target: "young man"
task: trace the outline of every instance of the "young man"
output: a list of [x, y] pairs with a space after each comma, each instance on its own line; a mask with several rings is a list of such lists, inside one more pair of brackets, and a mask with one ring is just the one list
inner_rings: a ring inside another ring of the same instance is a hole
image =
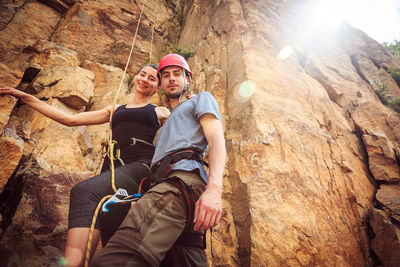
[[[158, 74], [161, 78], [161, 85], [168, 99], [173, 110], [167, 121], [160, 130], [158, 134], [155, 153], [152, 162], [152, 166], [160, 166], [154, 175], [161, 182], [151, 189], [132, 207], [123, 223], [107, 244], [93, 259], [89, 266], [207, 266], [206, 256], [198, 241], [199, 233], [217, 225], [220, 221], [222, 210], [222, 181], [226, 155], [224, 136], [218, 106], [213, 96], [207, 92], [203, 92], [191, 99], [187, 98], [185, 93], [191, 80], [190, 68], [184, 58], [175, 54], [170, 54], [161, 59]], [[208, 176], [199, 158], [209, 148], [209, 171]], [[190, 205], [191, 198], [195, 198], [195, 205]]]

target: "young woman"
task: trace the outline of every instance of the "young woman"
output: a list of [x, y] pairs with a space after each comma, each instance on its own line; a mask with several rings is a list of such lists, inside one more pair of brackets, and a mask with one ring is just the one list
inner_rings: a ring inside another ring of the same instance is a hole
[[[157, 76], [157, 65], [150, 64], [143, 66], [134, 78], [134, 92], [133, 101], [126, 105], [116, 105], [114, 111], [112, 105], [97, 111], [84, 112], [72, 115], [66, 113], [41, 101], [35, 97], [13, 88], [0, 88], [0, 94], [10, 94], [18, 98], [23, 102], [47, 117], [67, 126], [91, 125], [109, 122], [110, 113], [113, 112], [112, 126], [113, 138], [117, 142], [116, 147], [120, 149], [120, 160], [115, 162], [115, 187], [126, 189], [130, 195], [137, 192], [139, 179], [149, 176], [149, 167], [154, 151], [153, 140], [158, 129], [168, 117], [170, 113], [166, 107], [158, 107], [150, 104], [150, 98], [159, 88], [159, 80]], [[69, 222], [66, 247], [64, 256], [68, 266], [83, 266], [86, 248], [93, 214], [99, 202], [104, 196], [114, 194], [111, 184], [111, 176], [109, 168], [109, 160], [105, 159], [101, 174], [78, 183], [72, 188], [70, 198]], [[126, 205], [120, 205], [114, 210], [97, 220], [93, 237], [92, 248], [96, 248], [101, 235], [104, 244], [122, 221], [129, 209], [130, 205]], [[107, 224], [107, 220], [112, 222], [112, 227]]]

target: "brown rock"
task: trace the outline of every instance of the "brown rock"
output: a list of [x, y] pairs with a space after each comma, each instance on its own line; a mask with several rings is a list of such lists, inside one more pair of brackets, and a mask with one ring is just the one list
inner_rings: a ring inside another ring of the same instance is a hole
[[11, 116], [11, 117], [7, 125], [7, 128], [12, 130], [11, 131], [13, 132], [18, 136], [24, 140], [26, 140], [30, 139], [31, 133], [31, 126], [29, 121], [27, 121], [15, 116]]
[[0, 166], [2, 166], [0, 170], [0, 194], [2, 193], [5, 185], [17, 166], [20, 161], [22, 155], [23, 149], [23, 141], [22, 143], [18, 140], [12, 137], [0, 137]]
[[[12, 19], [2, 31], [0, 31], [0, 61], [12, 67], [21, 70], [21, 62], [15, 59], [25, 58], [21, 54], [23, 48], [33, 45], [38, 40], [48, 40], [55, 30], [60, 18], [61, 14], [49, 7], [39, 2], [33, 1], [25, 4], [16, 12]], [[22, 63], [23, 65], [27, 63]]]
[[377, 192], [376, 197], [377, 201], [386, 208], [389, 212], [391, 217], [397, 221], [400, 222], [400, 185], [392, 184], [382, 184]]
[[73, 133], [77, 136], [75, 137], [81, 150], [82, 155], [84, 156], [92, 152], [93, 148], [92, 144], [91, 135], [87, 127], [85, 126], [79, 126], [81, 127], [77, 127], [76, 131]]
[[8, 66], [2, 63], [0, 63], [0, 86], [5, 87], [11, 87], [16, 88], [20, 82], [23, 75], [23, 73], [17, 70], [10, 69]]
[[398, 122], [400, 119], [400, 114], [382, 105], [380, 101], [379, 102], [373, 103], [366, 102], [360, 105], [351, 115], [357, 129], [359, 129], [362, 134], [371, 129], [375, 131], [384, 133], [393, 145], [394, 146], [400, 146], [399, 139], [396, 137], [400, 135], [400, 126]]
[[[224, 182], [223, 211], [221, 217], [221, 222], [217, 227], [213, 228], [212, 233], [209, 231], [206, 236], [207, 240], [207, 247], [206, 251], [208, 259], [212, 259], [212, 263], [216, 266], [240, 266], [240, 260], [238, 256], [238, 242], [235, 230], [235, 225], [233, 224], [232, 209], [232, 197], [234, 197], [232, 193], [232, 187], [230, 184], [228, 177], [225, 176]], [[227, 255], [231, 255], [228, 258]]]
[[[52, 36], [51, 40], [66, 47], [78, 52], [80, 60], [88, 60], [118, 67], [124, 69], [135, 34], [137, 22], [140, 13], [141, 7], [136, 4], [126, 1], [103, 1], [77, 3], [67, 12], [56, 33]], [[150, 25], [154, 19], [152, 12], [157, 12], [157, 26], [162, 28], [171, 23], [167, 21], [165, 7], [159, 4], [159, 10], [155, 9], [147, 9], [145, 15], [142, 17], [136, 41], [136, 47], [133, 51], [132, 60], [128, 71], [131, 75], [135, 73], [139, 66], [146, 61], [151, 45], [152, 28]], [[158, 54], [162, 43], [158, 30], [155, 32], [153, 46], [153, 55]], [[95, 44], [95, 50], [93, 44]]]
[[49, 67], [47, 68], [54, 67], [67, 66], [74, 67], [78, 66], [80, 63], [77, 57], [77, 53], [74, 51], [67, 48], [46, 40], [39, 40], [32, 46], [25, 48], [35, 52], [32, 56], [31, 62], [31, 66], [40, 68]]
[[67, 11], [76, 1], [74, 0], [38, 0], [41, 2], [51, 7], [61, 13], [63, 13]]
[[[38, 168], [31, 162], [22, 177], [23, 180], [21, 200], [11, 223], [2, 237], [2, 247], [0, 252], [4, 263], [4, 259], [8, 258], [6, 266], [57, 266], [60, 258], [63, 254], [67, 229], [67, 221], [69, 201], [69, 193], [72, 186], [76, 183], [89, 177], [91, 173], [85, 172], [78, 173], [70, 172], [66, 172], [58, 174], [49, 173], [42, 169]], [[24, 257], [19, 256], [18, 253], [23, 253]], [[6, 203], [10, 206], [14, 203]]]
[[94, 83], [95, 75], [89, 70], [78, 67], [60, 66], [62, 67], [56, 67], [43, 69], [37, 78], [33, 86], [36, 92], [40, 93], [36, 96], [39, 98], [46, 97], [44, 98], [54, 97], [58, 98], [68, 106], [78, 110], [87, 105], [90, 99], [93, 95]]
[[[18, 116], [23, 119], [29, 121], [31, 124], [31, 137], [37, 144], [32, 153], [39, 166], [45, 170], [55, 173], [71, 171], [76, 172], [81, 172], [86, 170], [77, 138], [80, 134], [75, 134], [76, 128], [71, 128], [62, 125], [45, 117], [39, 113], [26, 106], [22, 106], [19, 111]], [[61, 102], [56, 99], [48, 100], [48, 103], [68, 113], [76, 113], [76, 111], [66, 106]]]
[[[14, 71], [9, 68], [4, 64], [0, 63], [0, 87], [17, 87], [22, 77], [22, 73], [18, 71]], [[9, 119], [10, 114], [16, 103], [17, 99], [12, 96], [8, 95], [0, 95], [0, 131], [1, 133], [4, 127], [7, 123]]]
[[400, 67], [399, 63], [397, 63], [395, 59], [384, 47], [360, 30], [352, 27], [348, 23], [343, 23], [337, 35], [339, 42], [349, 55], [362, 55], [366, 57], [371, 59], [376, 65], [387, 70], [389, 66]]
[[378, 68], [372, 60], [363, 56], [359, 55], [354, 55], [352, 58], [352, 62], [363, 79], [367, 82], [373, 87], [375, 91], [382, 90], [382, 88], [385, 88], [385, 93], [388, 100], [398, 98], [400, 98], [400, 89], [395, 81], [392, 77], [386, 70], [382, 68]]
[[109, 128], [109, 124], [103, 124], [101, 125], [92, 125], [87, 127], [90, 133], [93, 146], [92, 153], [86, 155], [84, 158], [85, 165], [87, 170], [94, 172], [96, 172], [96, 174], [100, 173], [103, 154], [101, 153], [105, 151], [105, 146], [103, 151], [103, 144], [108, 144]]
[[[328, 59], [329, 64], [315, 72], [321, 79], [311, 79], [294, 56], [285, 61], [278, 59], [280, 43], [298, 44], [298, 39], [293, 35], [292, 28], [279, 22], [275, 12], [279, 12], [280, 20], [285, 21], [287, 13], [295, 13], [297, 5], [274, 2], [274, 8], [266, 1], [240, 1], [206, 3], [194, 1], [187, 13], [181, 44], [193, 48], [205, 64], [204, 73], [194, 73], [195, 83], [198, 76], [201, 83], [212, 84], [213, 74], [207, 77], [208, 69], [221, 69], [226, 75], [226, 87], [221, 102], [225, 111], [227, 144], [229, 158], [228, 175], [232, 188], [232, 221], [222, 223], [223, 230], [226, 225], [235, 226], [238, 243], [238, 262], [233, 262], [229, 255], [220, 253], [218, 263], [224, 264], [228, 262], [234, 266], [272, 266], [329, 265], [351, 266], [368, 264], [368, 240], [361, 223], [370, 203], [374, 189], [368, 178], [368, 170], [363, 162], [366, 158], [360, 140], [353, 134], [351, 125], [342, 107], [352, 106], [363, 81], [354, 70], [351, 60], [337, 47], [330, 47], [314, 56], [311, 51], [307, 51], [307, 58], [313, 57], [316, 66]], [[376, 96], [366, 84], [365, 91], [369, 92], [369, 99], [375, 100]], [[228, 240], [226, 232], [220, 234]], [[199, 34], [193, 37], [193, 30]], [[294, 36], [290, 41], [286, 36]], [[332, 74], [330, 67], [335, 69]]]
[[378, 257], [383, 266], [397, 266], [400, 261], [400, 231], [398, 227], [391, 223], [390, 218], [386, 215], [384, 211], [376, 209], [372, 209], [371, 212], [370, 224], [375, 235], [375, 236], [372, 240], [371, 246], [373, 250]]
[[9, 119], [10, 115], [11, 112], [17, 102], [17, 100], [15, 97], [8, 95], [0, 95], [0, 132], [3, 130]]
[[394, 182], [400, 180], [400, 167], [397, 162], [395, 153], [394, 152], [394, 147], [385, 135], [385, 134], [377, 132], [370, 131], [362, 136], [362, 138], [367, 150], [370, 169], [376, 180], [384, 181], [389, 182]]
[[5, 0], [7, 1], [2, 1], [2, 5], [0, 8], [0, 29], [2, 29], [7, 26], [8, 23], [10, 22], [17, 11], [25, 2], [24, 0]]

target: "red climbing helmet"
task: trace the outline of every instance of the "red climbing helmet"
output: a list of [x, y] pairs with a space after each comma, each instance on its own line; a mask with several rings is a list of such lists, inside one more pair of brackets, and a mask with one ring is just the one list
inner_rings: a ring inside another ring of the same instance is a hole
[[157, 70], [157, 74], [161, 74], [160, 73], [165, 67], [172, 66], [176, 66], [180, 67], [184, 69], [192, 76], [192, 74], [188, 64], [185, 59], [185, 58], [180, 55], [176, 54], [166, 54], [161, 60], [159, 64], [159, 66]]

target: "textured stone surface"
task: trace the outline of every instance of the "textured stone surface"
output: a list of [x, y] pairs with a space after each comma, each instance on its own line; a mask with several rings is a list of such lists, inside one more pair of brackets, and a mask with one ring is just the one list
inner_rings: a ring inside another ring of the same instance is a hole
[[398, 227], [392, 223], [389, 217], [381, 210], [376, 209], [372, 209], [370, 223], [375, 236], [371, 242], [371, 246], [373, 250], [381, 262], [382, 266], [397, 266], [400, 261], [400, 231]]
[[[79, 129], [66, 127], [45, 117], [39, 113], [26, 106], [25, 106], [19, 110], [19, 116], [24, 119], [31, 122], [31, 133], [32, 139], [37, 140], [36, 146], [32, 153], [36, 160], [38, 165], [45, 170], [50, 172], [57, 173], [70, 171], [73, 172], [81, 172], [86, 170], [84, 165], [83, 156], [77, 140], [78, 136], [75, 132]], [[63, 103], [56, 99], [48, 100], [48, 104], [54, 106], [63, 111], [71, 114], [76, 113], [76, 111], [64, 105]], [[66, 138], [60, 138], [60, 136], [64, 136]]]
[[[56, 32], [51, 39], [53, 41], [78, 52], [79, 58], [114, 66], [124, 69], [135, 34], [137, 23], [142, 6], [139, 2], [135, 4], [131, 2], [122, 0], [112, 1], [93, 1], [77, 2], [65, 15]], [[170, 11], [163, 5], [158, 3], [156, 8], [149, 8], [148, 4], [145, 6], [136, 40], [136, 48], [133, 53], [133, 59], [130, 65], [129, 73], [133, 74], [137, 69], [149, 56], [151, 44], [152, 32], [152, 24], [155, 16], [157, 13], [157, 28], [154, 35], [152, 58], [161, 52], [161, 36], [171, 22], [177, 26], [176, 22], [170, 21], [171, 17]]]
[[4, 0], [3, 2], [2, 0], [2, 5], [0, 8], [0, 29], [2, 29], [7, 26], [8, 23], [10, 22], [17, 11], [25, 2], [25, 0]]
[[23, 73], [17, 70], [15, 70], [10, 68], [6, 65], [2, 63], [0, 63], [0, 85], [3, 86], [13, 87], [17, 87], [23, 75], [22, 76]]
[[394, 147], [385, 135], [381, 133], [377, 132], [371, 132], [362, 136], [363, 141], [367, 149], [370, 169], [376, 180], [390, 182], [400, 181], [400, 167], [397, 162], [396, 156], [394, 151]]
[[78, 110], [86, 106], [93, 95], [94, 83], [95, 77], [94, 73], [89, 70], [78, 67], [61, 66], [63, 67], [44, 68], [38, 76], [33, 86], [36, 92], [41, 92], [35, 96], [42, 98], [56, 97], [70, 107]]
[[66, 12], [76, 1], [74, 0], [38, 0], [41, 2], [58, 11], [62, 13]]
[[377, 201], [387, 209], [391, 217], [398, 222], [400, 222], [400, 185], [396, 184], [387, 184], [389, 185], [382, 184], [378, 191], [376, 195]]
[[[228, 153], [228, 162], [225, 172], [222, 219], [212, 235], [214, 259], [209, 244], [207, 251], [210, 266], [385, 266], [398, 262], [399, 237], [397, 189], [400, 137], [400, 115], [382, 103], [376, 93], [375, 80], [388, 85], [387, 92], [390, 97], [399, 97], [400, 90], [386, 70], [391, 66], [399, 66], [383, 47], [360, 31], [344, 23], [336, 33], [327, 28], [318, 28], [308, 15], [311, 1], [279, 1], [245, 0], [222, 1], [146, 1], [132, 61], [129, 66], [117, 103], [123, 104], [131, 101], [132, 92], [129, 86], [135, 73], [152, 51], [153, 63], [179, 39], [178, 46], [196, 54], [188, 60], [195, 76], [190, 89], [195, 93], [208, 90], [215, 96], [221, 109]], [[4, 28], [0, 28], [0, 57], [6, 77], [20, 77], [11, 71], [40, 70], [39, 74], [25, 82], [26, 88], [46, 102], [70, 113], [86, 110], [98, 110], [112, 103], [120, 82], [141, 9], [141, 2], [123, 0], [103, 1], [52, 1], [32, 2], [6, 1], [1, 11]], [[0, 266], [31, 265], [52, 265], [62, 252], [65, 236], [66, 211], [69, 187], [96, 169], [99, 161], [101, 143], [108, 135], [108, 124], [70, 129], [49, 120], [23, 105], [15, 108], [12, 115], [16, 116], [15, 133], [24, 140], [23, 157], [31, 156], [10, 180], [0, 199], [11, 204], [0, 206], [3, 235], [0, 244]], [[82, 101], [71, 109], [65, 95], [78, 95]], [[57, 194], [62, 198], [48, 206], [38, 205]], [[292, 47], [292, 54], [285, 58], [280, 57], [281, 48]], [[0, 112], [10, 124], [12, 106]], [[71, 6], [61, 15], [54, 4]], [[153, 23], [156, 14], [154, 45], [150, 47]], [[24, 251], [25, 258], [19, 257], [18, 251]], [[83, 86], [77, 82], [88, 81]]]
[[[0, 31], [0, 61], [16, 69], [23, 71], [29, 57], [29, 49], [23, 49], [34, 44], [39, 40], [48, 40], [55, 30], [59, 21], [61, 14], [49, 7], [41, 3], [34, 1], [29, 1], [21, 6], [13, 16], [12, 20]], [[6, 3], [5, 7], [12, 8], [12, 3]]]
[[[13, 70], [4, 64], [0, 63], [0, 85], [1, 87], [5, 86], [10, 87], [17, 87], [22, 77], [22, 73], [16, 70]], [[2, 95], [0, 98], [0, 133], [4, 127], [7, 123], [9, 119], [9, 115], [14, 107], [17, 101], [17, 99], [11, 96]]]
[[[73, 172], [66, 172], [59, 174], [50, 173], [43, 170], [34, 162], [29, 162], [23, 178], [24, 182], [21, 185], [21, 197], [20, 202], [15, 212], [12, 223], [6, 232], [2, 237], [2, 245], [0, 251], [0, 264], [3, 266], [58, 266], [58, 262], [63, 253], [66, 235], [69, 200], [69, 192], [72, 185], [90, 176], [90, 173], [86, 172], [75, 173]], [[6, 203], [9, 205], [16, 205], [12, 203]]]
[[[194, 0], [184, 24], [192, 26], [184, 28], [181, 40], [181, 46], [196, 46], [195, 54], [207, 63], [199, 79], [206, 79], [206, 90], [214, 92], [211, 81], [216, 77], [207, 73], [209, 68], [220, 69], [226, 74], [227, 86], [219, 89], [223, 91], [225, 112], [228, 116], [226, 123], [226, 135], [229, 155], [228, 174], [232, 188], [232, 212], [238, 240], [239, 266], [259, 265], [263, 266], [334, 265], [348, 266], [363, 265], [369, 261], [367, 236], [361, 224], [370, 204], [373, 194], [373, 186], [369, 180], [368, 170], [365, 165], [366, 155], [359, 138], [354, 133], [354, 124], [347, 116], [346, 108], [351, 106], [363, 81], [356, 72], [349, 57], [335, 44], [324, 50], [307, 47], [307, 43], [298, 43], [293, 30], [294, 26], [288, 22], [298, 6], [276, 2], [272, 4], [261, 1], [202, 2]], [[300, 45], [294, 50], [300, 52], [285, 60], [280, 60], [277, 56], [284, 43]], [[374, 92], [365, 84], [367, 94], [364, 100], [377, 100]], [[220, 256], [213, 263], [222, 265], [230, 259], [227, 255]], [[282, 24], [273, 13], [279, 12]], [[199, 34], [194, 37], [190, 32], [194, 29]], [[212, 30], [201, 25], [212, 25]], [[224, 221], [220, 227], [224, 229]], [[354, 92], [348, 91], [349, 86]]]
[[9, 119], [10, 115], [11, 112], [14, 107], [15, 103], [16, 105], [17, 100], [15, 97], [8, 95], [1, 95], [0, 98], [0, 132], [3, 130]]
[[22, 155], [23, 149], [23, 144], [14, 138], [10, 137], [0, 137], [0, 150], [7, 153], [1, 153], [0, 158], [0, 166], [2, 166], [0, 170], [0, 195], [3, 191], [4, 187], [12, 173], [13, 173], [19, 162]]

